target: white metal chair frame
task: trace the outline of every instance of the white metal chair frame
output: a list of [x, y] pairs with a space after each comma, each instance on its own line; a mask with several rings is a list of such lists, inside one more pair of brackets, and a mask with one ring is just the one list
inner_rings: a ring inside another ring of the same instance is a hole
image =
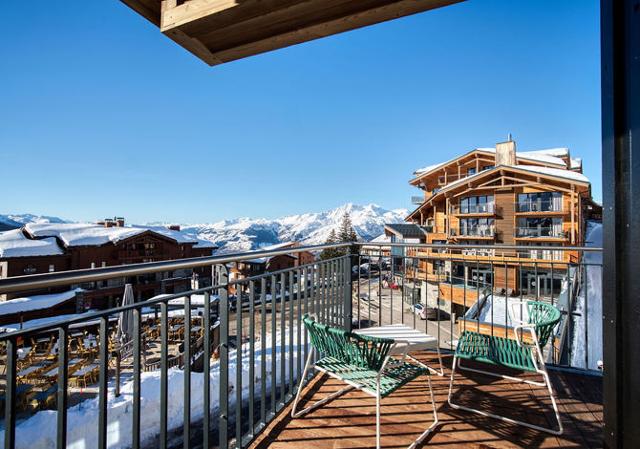
[[[475, 413], [483, 416], [498, 419], [512, 424], [521, 425], [533, 429], [546, 432], [555, 435], [561, 435], [563, 432], [563, 427], [554, 393], [535, 329], [536, 326], [525, 322], [520, 319], [515, 318], [513, 311], [514, 306], [525, 305], [527, 301], [515, 301], [509, 304], [509, 314], [513, 323], [519, 323], [513, 329], [518, 346], [530, 346], [533, 350], [533, 354], [532, 361], [535, 368], [535, 372], [543, 377], [543, 382], [534, 381], [469, 367], [462, 366], [461, 360], [456, 356], [454, 356], [447, 400], [448, 404], [455, 409], [463, 410]], [[495, 414], [481, 410], [453, 403], [452, 398], [452, 391], [455, 372], [457, 368], [463, 371], [468, 371], [528, 384], [547, 388], [551, 401], [558, 427], [557, 429], [549, 428], [536, 425], [504, 416]], [[521, 338], [521, 331], [529, 331], [533, 344], [524, 343]]]
[[[380, 389], [380, 378], [384, 373], [385, 368], [388, 362], [393, 356], [387, 355], [377, 375], [376, 382], [376, 390], [371, 390], [356, 383], [342, 378], [337, 374], [316, 365], [312, 363], [316, 349], [312, 346], [307, 358], [304, 369], [293, 404], [291, 414], [291, 418], [298, 418], [323, 405], [351, 390], [357, 389], [376, 398], [376, 448], [380, 449], [380, 404], [381, 400]], [[311, 368], [327, 374], [332, 377], [348, 384], [347, 387], [335, 392], [300, 411], [296, 412], [301, 393], [309, 368]], [[398, 343], [405, 343], [406, 345], [402, 356], [402, 360], [407, 358], [422, 367], [427, 369], [426, 373], [431, 402], [433, 411], [434, 421], [407, 449], [415, 449], [434, 429], [439, 424], [435, 402], [430, 377], [430, 371], [436, 371], [407, 354], [409, 346], [407, 341], [396, 340], [388, 354], [390, 354]]]

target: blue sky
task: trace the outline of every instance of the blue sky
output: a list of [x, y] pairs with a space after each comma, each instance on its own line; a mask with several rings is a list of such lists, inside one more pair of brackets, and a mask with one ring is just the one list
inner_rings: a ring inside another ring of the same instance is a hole
[[565, 146], [584, 159], [585, 173], [592, 179], [594, 196], [601, 199], [599, 9], [597, 0], [531, 1], [477, 0], [210, 68], [165, 37], [149, 23], [117, 1], [66, 0], [34, 7], [31, 2], [11, 2], [3, 7], [3, 25], [0, 34], [0, 213], [28, 212], [88, 220], [124, 214], [130, 222], [154, 221], [199, 222], [242, 216], [277, 216], [331, 208], [346, 202], [375, 203], [387, 208], [410, 207], [410, 195], [419, 193], [407, 184], [414, 169], [444, 160], [476, 147], [491, 146], [512, 133], [520, 150]]

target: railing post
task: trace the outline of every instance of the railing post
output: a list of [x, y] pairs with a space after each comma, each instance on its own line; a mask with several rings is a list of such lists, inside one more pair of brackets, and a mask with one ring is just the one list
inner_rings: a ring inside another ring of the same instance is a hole
[[220, 265], [221, 270], [218, 283], [221, 287], [219, 291], [220, 337], [219, 363], [220, 369], [219, 399], [220, 403], [219, 430], [219, 449], [228, 448], [228, 424], [229, 404], [228, 377], [229, 361], [228, 357], [229, 349], [229, 312], [228, 289], [228, 273], [225, 265]]
[[343, 305], [344, 309], [343, 313], [344, 319], [344, 329], [350, 332], [352, 329], [353, 314], [352, 307], [352, 278], [351, 273], [352, 257], [349, 250], [342, 265], [343, 267]]

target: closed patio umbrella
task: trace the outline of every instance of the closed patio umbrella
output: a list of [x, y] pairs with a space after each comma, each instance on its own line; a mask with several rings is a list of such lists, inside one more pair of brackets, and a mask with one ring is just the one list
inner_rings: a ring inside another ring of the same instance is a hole
[[[133, 329], [133, 322], [134, 318], [133, 309], [119, 312], [117, 334], [118, 342], [122, 345], [131, 340]], [[131, 284], [126, 284], [125, 287], [121, 306], [130, 305], [134, 303], [134, 294]]]

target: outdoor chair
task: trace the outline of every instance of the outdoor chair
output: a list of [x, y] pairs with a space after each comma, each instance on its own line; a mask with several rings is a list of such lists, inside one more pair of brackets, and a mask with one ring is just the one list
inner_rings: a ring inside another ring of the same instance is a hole
[[[514, 339], [488, 335], [466, 330], [460, 336], [454, 356], [448, 396], [448, 402], [451, 407], [498, 419], [556, 435], [562, 434], [563, 428], [555, 398], [545, 363], [542, 350], [546, 345], [561, 317], [560, 311], [550, 304], [536, 301], [513, 301], [509, 306], [508, 311], [513, 324]], [[456, 369], [465, 370], [548, 388], [558, 427], [557, 429], [543, 427], [492, 413], [453, 403], [452, 398], [452, 391], [455, 373]], [[539, 374], [543, 377], [543, 381], [539, 382], [468, 367], [462, 365], [462, 359], [497, 366], [501, 366], [521, 371]], [[516, 314], [515, 307], [519, 307], [523, 314], [526, 312], [527, 320], [519, 319]], [[528, 332], [531, 336], [525, 343], [522, 338], [524, 332]]]
[[[421, 434], [415, 442], [410, 445], [408, 449], [413, 449], [425, 439], [438, 424], [438, 418], [431, 383], [429, 370], [426, 366], [405, 362], [406, 352], [398, 359], [389, 355], [399, 341], [391, 339], [374, 337], [354, 334], [339, 328], [331, 327], [318, 323], [306, 314], [303, 320], [311, 341], [311, 347], [293, 405], [291, 413], [292, 418], [298, 418], [355, 388], [376, 398], [376, 447], [380, 449], [380, 404], [381, 400], [411, 381], [422, 375], [426, 375], [434, 419], [433, 424]], [[297, 411], [304, 380], [311, 367], [349, 385], [302, 410]], [[316, 362], [312, 363], [315, 355], [319, 356]]]

